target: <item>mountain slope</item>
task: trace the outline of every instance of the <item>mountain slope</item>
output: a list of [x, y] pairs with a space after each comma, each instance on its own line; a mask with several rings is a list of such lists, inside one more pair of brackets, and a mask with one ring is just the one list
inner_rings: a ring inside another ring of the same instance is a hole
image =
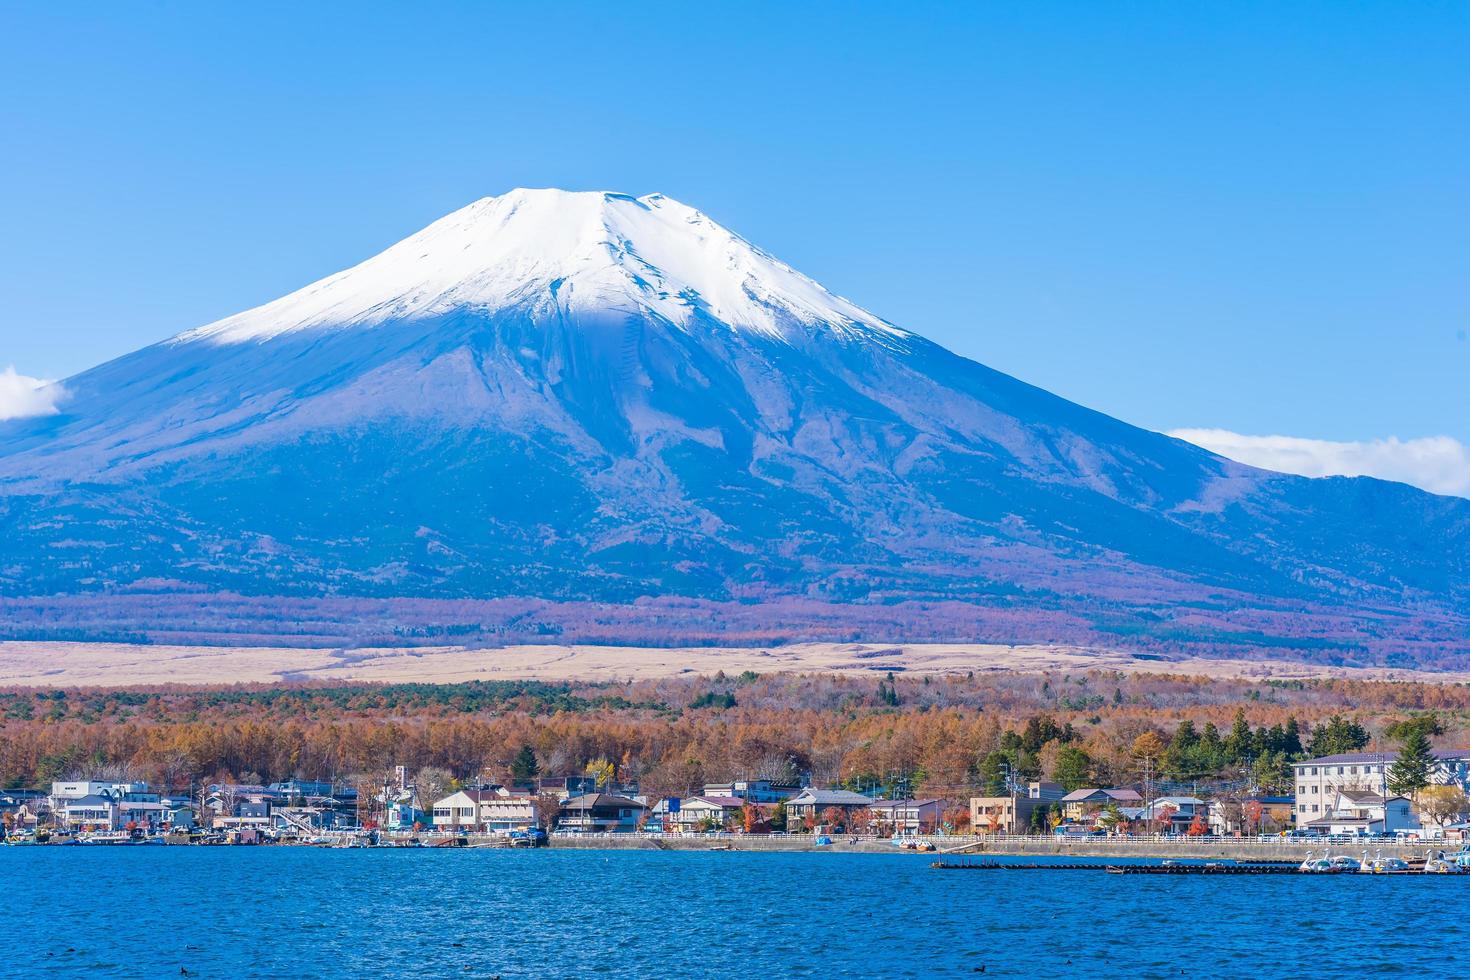
[[[1429, 662], [1470, 652], [1464, 628], [1470, 504], [1372, 480], [1306, 480], [1252, 469], [1088, 410], [948, 352], [835, 296], [692, 209], [660, 196], [518, 191], [472, 203], [368, 261], [281, 299], [111, 362], [68, 381], [62, 415], [0, 425], [0, 604], [23, 631], [280, 632], [270, 596], [311, 603], [322, 636], [556, 633], [689, 640], [737, 606], [766, 610], [770, 638], [803, 635], [1127, 643], [1153, 648], [1269, 649], [1363, 661]], [[514, 613], [485, 600], [519, 601]], [[212, 619], [222, 603], [242, 611]]]

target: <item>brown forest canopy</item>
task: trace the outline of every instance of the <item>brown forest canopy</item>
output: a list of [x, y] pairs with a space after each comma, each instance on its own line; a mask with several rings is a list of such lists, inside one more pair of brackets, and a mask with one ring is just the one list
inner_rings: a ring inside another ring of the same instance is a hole
[[931, 795], [960, 798], [993, 783], [1002, 759], [1022, 775], [1101, 784], [1134, 782], [1141, 766], [1135, 745], [1163, 745], [1153, 770], [1180, 781], [1237, 778], [1245, 767], [1267, 788], [1290, 778], [1284, 763], [1311, 751], [1396, 747], [1395, 724], [1432, 714], [1438, 745], [1458, 747], [1470, 742], [1470, 685], [1347, 680], [1259, 682], [1095, 671], [1068, 675], [996, 673], [944, 676], [721, 675], [614, 684], [556, 684], [536, 682], [92, 690], [0, 690], [0, 784], [41, 785], [52, 779], [100, 775], [144, 779], [174, 789], [214, 780], [375, 779], [395, 765], [444, 768], [458, 779], [509, 777], [515, 757], [529, 745], [543, 774], [580, 773], [592, 760], [609, 760], [650, 794], [688, 794], [706, 781], [761, 777], [809, 779], [820, 784], [901, 785]]

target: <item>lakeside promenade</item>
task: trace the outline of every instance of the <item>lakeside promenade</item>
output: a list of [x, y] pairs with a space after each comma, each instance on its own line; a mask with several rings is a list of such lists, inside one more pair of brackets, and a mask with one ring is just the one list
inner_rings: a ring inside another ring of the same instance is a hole
[[[682, 834], [602, 833], [550, 837], [543, 847], [562, 850], [718, 852], [911, 854], [931, 859], [1008, 857], [1070, 860], [1109, 859], [1301, 863], [1309, 853], [1316, 857], [1333, 856], [1397, 858], [1412, 863], [1436, 854], [1458, 852], [1462, 845], [1456, 841], [1399, 841], [1354, 837], [1276, 837], [1242, 838], [1158, 836], [1084, 837], [997, 835], [905, 836], [902, 845], [887, 837], [837, 835], [827, 838], [805, 834]], [[270, 847], [311, 847], [323, 849], [418, 846], [449, 850], [515, 847], [511, 839], [499, 834], [385, 833], [369, 844], [359, 832], [327, 832], [312, 839], [264, 845]], [[101, 845], [170, 844], [174, 846], [231, 846], [223, 841], [205, 842], [165, 837], [142, 838], [126, 841], [110, 835], [93, 841], [52, 840], [49, 845], [83, 843]]]

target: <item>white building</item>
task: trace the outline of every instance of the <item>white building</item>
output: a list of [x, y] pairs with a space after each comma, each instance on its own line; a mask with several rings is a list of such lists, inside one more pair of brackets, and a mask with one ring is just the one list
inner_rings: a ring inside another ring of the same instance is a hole
[[1312, 833], [1330, 835], [1374, 836], [1420, 830], [1421, 826], [1410, 800], [1401, 796], [1391, 796], [1387, 798], [1368, 790], [1343, 789], [1337, 792], [1331, 811], [1321, 818], [1307, 823], [1304, 828]]
[[511, 793], [502, 786], [489, 789], [462, 790], [434, 802], [432, 810], [432, 823], [436, 830], [457, 830], [500, 833], [531, 828], [537, 825], [536, 797]]
[[1155, 829], [1169, 833], [1186, 834], [1194, 823], [1196, 816], [1200, 817], [1202, 823], [1206, 822], [1207, 804], [1196, 796], [1160, 796], [1139, 809], [1138, 815], [1135, 819], [1146, 821]]
[[[1310, 759], [1293, 764], [1296, 806], [1294, 817], [1297, 829], [1306, 829], [1308, 825], [1331, 815], [1340, 790], [1371, 791], [1381, 795], [1386, 791], [1387, 771], [1397, 757], [1397, 752], [1350, 753]], [[1454, 750], [1434, 753], [1439, 762], [1431, 774], [1431, 782], [1440, 785], [1456, 785], [1470, 791], [1470, 750]]]
[[869, 808], [872, 814], [874, 832], [881, 835], [896, 835], [934, 833], [942, 820], [943, 802], [937, 799], [876, 800]]
[[477, 831], [480, 827], [480, 801], [494, 798], [496, 794], [487, 790], [462, 790], [434, 802], [432, 813], [432, 820], [435, 830], [444, 831]]
[[660, 801], [653, 810], [654, 817], [659, 818], [665, 832], [677, 831], [688, 833], [696, 832], [707, 826], [716, 829], [723, 829], [727, 823], [739, 824], [742, 818], [745, 800], [731, 796], [697, 796], [677, 801], [677, 807], [668, 800]]
[[91, 797], [98, 797], [120, 803], [124, 801], [156, 803], [160, 801], [159, 794], [151, 790], [148, 784], [141, 782], [85, 781], [59, 781], [51, 783], [50, 802], [53, 812], [61, 812], [69, 802]]
[[524, 830], [537, 826], [536, 797], [525, 795], [497, 795], [489, 798], [481, 797], [479, 804], [480, 822], [488, 832], [502, 834], [517, 830]]
[[98, 794], [90, 794], [82, 797], [62, 800], [60, 806], [55, 806], [53, 812], [61, 815], [63, 825], [69, 829], [74, 830], [86, 829], [111, 831], [117, 829], [118, 823], [119, 804], [112, 798]]

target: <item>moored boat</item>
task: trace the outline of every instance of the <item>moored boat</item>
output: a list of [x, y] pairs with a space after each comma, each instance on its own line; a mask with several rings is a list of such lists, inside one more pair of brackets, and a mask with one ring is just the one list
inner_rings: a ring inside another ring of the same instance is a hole
[[1314, 859], [1312, 851], [1308, 851], [1303, 861], [1299, 867], [1300, 871], [1306, 873], [1330, 873], [1335, 870], [1331, 860], [1324, 855]]

